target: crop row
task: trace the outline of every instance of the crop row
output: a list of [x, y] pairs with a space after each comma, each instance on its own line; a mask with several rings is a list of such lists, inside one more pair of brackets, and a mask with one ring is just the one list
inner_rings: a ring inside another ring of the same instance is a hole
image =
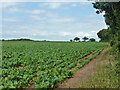
[[[56, 87], [57, 83], [61, 83], [64, 80], [69, 78], [73, 76], [74, 72], [85, 65], [86, 64], [96, 56], [98, 55], [96, 53], [100, 53], [103, 47], [107, 46], [107, 44], [103, 43], [71, 43], [67, 42], [63, 43], [41, 42], [4, 42], [3, 45], [2, 52], [3, 50], [2, 57], [2, 75], [0, 85], [4, 88], [16, 88], [23, 87], [21, 88], [29, 87], [34, 83], [35, 88], [51, 88]], [[92, 53], [93, 51], [93, 55], [95, 54], [95, 56], [91, 58], [86, 56]], [[71, 68], [75, 68], [74, 70]], [[80, 63], [79, 64], [79, 65], [76, 64]]]

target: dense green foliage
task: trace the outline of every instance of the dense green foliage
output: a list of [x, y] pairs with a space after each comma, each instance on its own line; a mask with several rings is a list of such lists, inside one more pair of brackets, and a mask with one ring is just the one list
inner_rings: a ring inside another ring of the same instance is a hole
[[97, 34], [100, 39], [101, 39], [100, 42], [109, 42], [110, 38], [110, 33], [108, 29], [104, 29], [100, 30]]
[[[16, 88], [23, 87], [21, 88], [30, 87], [34, 82], [35, 88], [51, 88], [56, 87], [57, 83], [61, 83], [62, 81], [72, 77], [74, 72], [82, 67], [97, 56], [98, 55], [100, 54], [104, 47], [108, 45], [107, 43], [89, 42], [43, 42], [25, 41], [5, 41], [3, 42], [2, 55], [2, 76], [0, 80], [0, 86], [4, 88]], [[93, 56], [92, 58], [88, 57], [85, 57], [88, 55], [93, 52]], [[76, 64], [80, 63], [79, 64], [79, 65]]]
[[80, 38], [79, 37], [75, 37], [74, 40], [75, 41], [80, 41]]
[[89, 40], [90, 42], [94, 42], [97, 41], [93, 38], [90, 38]]
[[[89, 38], [85, 36], [85, 37], [82, 38], [84, 43], [87, 39], [88, 40], [91, 42], [93, 42], [97, 41], [93, 38], [91, 38], [89, 39]], [[70, 42], [75, 41], [79, 41], [80, 43], [80, 38], [78, 37], [76, 37], [72, 40], [71, 38]]]
[[[109, 33], [109, 35], [107, 34], [109, 37], [110, 38], [110, 42], [111, 46], [115, 46], [120, 53], [120, 1], [118, 2], [99, 2], [93, 3], [93, 7], [99, 10], [95, 13], [99, 13], [98, 14], [103, 12], [104, 10], [105, 14], [105, 16], [104, 14], [106, 24], [109, 26], [107, 30]], [[103, 32], [106, 32], [106, 30], [102, 30], [103, 33], [102, 33], [103, 35], [103, 36], [107, 36], [105, 35], [103, 34], [106, 34], [106, 33]], [[106, 37], [101, 37], [101, 38], [105, 38]]]
[[81, 38], [85, 41], [89, 39], [90, 38], [85, 37]]
[[97, 14], [98, 12], [98, 14], [103, 12], [104, 10], [105, 12], [105, 16], [104, 14], [106, 24], [109, 26], [108, 29], [103, 29], [102, 31], [98, 32], [98, 37], [102, 38], [101, 39], [101, 41], [109, 41], [111, 46], [112, 46], [112, 51], [113, 49], [112, 53], [113, 51], [112, 55], [114, 55], [114, 60], [116, 63], [113, 69], [114, 70], [115, 70], [117, 75], [119, 76], [120, 74], [120, 67], [119, 69], [120, 61], [120, 1], [118, 2], [97, 2], [93, 4], [94, 8], [98, 9]]

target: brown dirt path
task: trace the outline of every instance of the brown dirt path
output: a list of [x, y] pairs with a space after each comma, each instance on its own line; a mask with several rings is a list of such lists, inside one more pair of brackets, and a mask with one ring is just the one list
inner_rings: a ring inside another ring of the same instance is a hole
[[[103, 55], [107, 50], [108, 49], [104, 49], [96, 58], [91, 61], [86, 65], [75, 73], [73, 78], [68, 79], [66, 82], [61, 84], [61, 88], [73, 88], [73, 86], [74, 86], [81, 81], [86, 79], [87, 77], [88, 79], [88, 76], [94, 73], [94, 68], [97, 66], [98, 62], [96, 62], [100, 59], [99, 58], [103, 56]], [[59, 89], [58, 87], [57, 89]]]

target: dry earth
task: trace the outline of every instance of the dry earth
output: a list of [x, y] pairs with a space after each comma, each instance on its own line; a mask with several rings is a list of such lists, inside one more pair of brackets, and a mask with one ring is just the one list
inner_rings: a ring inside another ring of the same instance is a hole
[[[106, 51], [106, 49], [104, 49], [96, 58], [91, 61], [86, 65], [75, 73], [73, 78], [68, 79], [66, 82], [61, 84], [61, 88], [73, 88], [73, 86], [74, 86], [78, 83], [83, 81], [81, 80], [84, 80], [88, 78], [88, 76], [93, 74], [94, 73], [94, 69], [97, 65], [99, 62], [98, 63], [99, 58], [103, 56], [103, 55]], [[59, 89], [58, 87], [57, 89]]]

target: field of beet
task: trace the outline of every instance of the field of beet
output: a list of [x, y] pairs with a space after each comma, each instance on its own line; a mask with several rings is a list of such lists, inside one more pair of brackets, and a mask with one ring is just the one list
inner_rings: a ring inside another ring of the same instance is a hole
[[3, 41], [2, 44], [2, 75], [0, 78], [0, 87], [3, 88], [30, 88], [28, 87], [37, 88], [54, 88], [58, 87], [58, 84], [72, 77], [73, 77], [73, 75], [77, 70], [81, 68], [88, 63], [97, 56], [98, 56], [103, 49], [108, 45], [107, 43], [93, 42], [52, 42], [28, 41]]

